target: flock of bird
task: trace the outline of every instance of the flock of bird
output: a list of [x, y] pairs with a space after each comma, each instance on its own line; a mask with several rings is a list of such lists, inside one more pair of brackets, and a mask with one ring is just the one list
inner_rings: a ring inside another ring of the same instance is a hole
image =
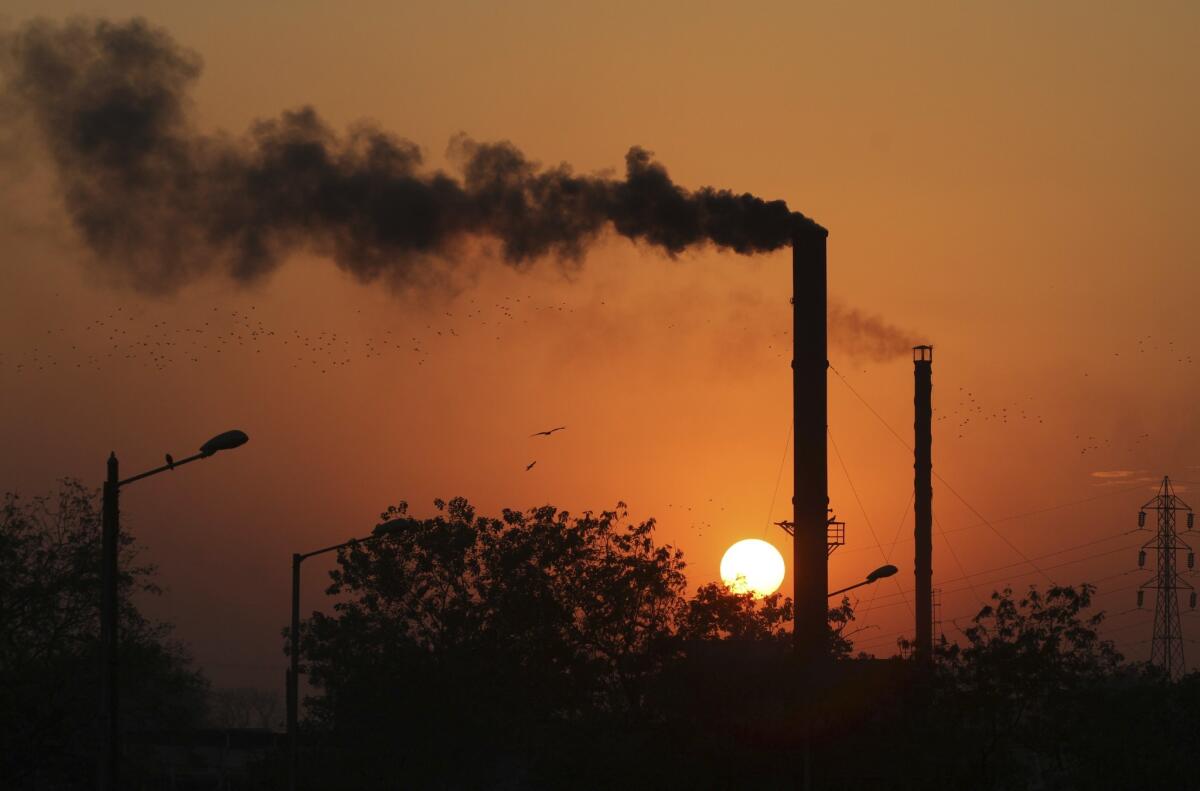
[[[1005, 425], [1011, 422], [1031, 422], [1043, 423], [1044, 419], [1041, 415], [1029, 411], [1030, 406], [1020, 402], [1015, 402], [1002, 406], [986, 406], [972, 392], [961, 385], [958, 389], [958, 402], [945, 411], [938, 410], [935, 421], [954, 421], [958, 438], [963, 438], [972, 426], [987, 423]], [[1033, 397], [1029, 396], [1026, 401], [1032, 401]]]
[[[710, 520], [698, 518], [700, 508], [689, 505], [666, 503], [666, 511], [677, 513], [682, 518], [690, 519], [689, 528], [697, 530], [698, 536], [703, 536], [705, 528], [711, 528], [715, 526]], [[711, 496], [704, 504], [709, 508], [717, 508], [718, 513], [726, 511], [725, 506], [718, 506]]]
[[311, 331], [269, 325], [251, 305], [248, 310], [214, 308], [201, 318], [147, 321], [150, 311], [120, 307], [84, 323], [45, 329], [43, 339], [19, 353], [0, 353], [0, 371], [20, 376], [53, 370], [78, 369], [110, 374], [114, 364], [123, 362], [158, 372], [220, 360], [239, 352], [257, 355], [267, 354], [287, 360], [291, 368], [304, 368], [324, 374], [365, 360], [403, 354], [420, 367], [433, 357], [437, 343], [470, 336], [477, 341], [484, 337], [500, 342], [515, 325], [527, 325], [540, 315], [559, 316], [574, 313], [577, 309], [565, 302], [536, 304], [531, 297], [504, 296], [498, 303], [486, 304], [470, 299], [460, 314], [442, 310], [436, 323], [428, 321], [418, 333], [387, 330], [364, 339], [347, 331], [327, 330]]
[[[1033, 409], [1033, 396], [1028, 396], [1025, 402], [1016, 401], [998, 405], [986, 405], [976, 397], [974, 392], [964, 387], [958, 387], [957, 402], [945, 410], [939, 410], [935, 404], [935, 421], [944, 421], [953, 427], [958, 438], [965, 438], [971, 429], [989, 423], [1000, 426], [1016, 423], [1044, 423], [1046, 418]], [[1193, 364], [1192, 354], [1179, 350], [1174, 341], [1155, 342], [1152, 335], [1136, 338], [1136, 345], [1132, 352], [1127, 352], [1126, 357], [1157, 353], [1167, 365], [1188, 366]], [[1093, 454], [1113, 448], [1117, 439], [1079, 433], [1073, 436], [1081, 456]], [[1146, 431], [1130, 438], [1123, 438], [1124, 451], [1131, 452], [1148, 441], [1151, 435]], [[1121, 351], [1111, 353], [1114, 358], [1122, 358]], [[1084, 370], [1081, 377], [1090, 378], [1090, 372]]]
[[[1137, 339], [1137, 353], [1144, 354], [1148, 351], [1164, 351], [1169, 353], [1173, 356], [1180, 355], [1174, 358], [1176, 362], [1182, 364], [1190, 364], [1193, 362], [1191, 354], [1179, 351], [1175, 346], [1174, 341], [1167, 340], [1165, 346], [1161, 346], [1157, 343], [1153, 343], [1153, 336], [1149, 335]], [[1114, 352], [1114, 356], [1119, 356], [1119, 353]]]
[[[504, 296], [496, 300], [464, 300], [456, 313], [443, 309], [419, 331], [387, 330], [365, 337], [350, 330], [284, 328], [270, 324], [254, 306], [241, 310], [216, 307], [190, 319], [170, 320], [145, 308], [117, 307], [104, 315], [79, 324], [46, 328], [39, 341], [22, 352], [0, 352], [0, 372], [24, 376], [46, 371], [76, 369], [112, 374], [114, 364], [132, 364], [158, 372], [244, 355], [265, 355], [285, 360], [290, 367], [325, 374], [368, 360], [402, 356], [417, 366], [424, 366], [441, 350], [438, 345], [466, 339], [477, 346], [481, 342], [503, 340], [508, 332], [548, 316], [562, 317], [579, 309], [564, 301], [539, 301], [527, 296]], [[959, 439], [983, 424], [1045, 423], [1045, 418], [1034, 409], [1032, 395], [1024, 401], [986, 404], [967, 387], [959, 387], [955, 404], [935, 410], [935, 420], [951, 425]], [[1168, 357], [1173, 364], [1190, 366], [1194, 359], [1170, 340], [1157, 341], [1150, 334], [1136, 339], [1136, 346], [1126, 356], [1154, 354]], [[1114, 439], [1082, 434], [1074, 435], [1081, 456], [1113, 448]], [[787, 352], [786, 332], [770, 332], [765, 339], [768, 352], [781, 356]], [[1128, 450], [1148, 440], [1150, 433], [1142, 433], [1127, 442]], [[546, 438], [566, 427], [559, 426], [533, 435]], [[665, 329], [683, 329], [672, 321]], [[530, 472], [538, 462], [534, 460], [524, 468]], [[1122, 351], [1114, 351], [1113, 358], [1122, 358]]]
[[[1112, 438], [1102, 439], [1092, 435], [1085, 436], [1077, 434], [1074, 437], [1076, 441], [1080, 441], [1085, 443], [1080, 450], [1080, 455], [1085, 455], [1099, 451], [1108, 449], [1113, 446]], [[1137, 435], [1128, 442], [1125, 450], [1130, 453], [1137, 447], [1148, 441], [1151, 435], [1148, 431]]]
[[[1042, 424], [1046, 421], [1043, 416], [1031, 410], [1031, 405], [1014, 402], [1006, 406], [986, 406], [978, 400], [972, 391], [959, 387], [959, 401], [945, 413], [935, 414], [935, 421], [952, 421], [958, 438], [965, 438], [971, 428], [989, 423], [1002, 426], [1012, 423], [1031, 423]], [[1080, 456], [1094, 454], [1114, 447], [1114, 439], [1094, 435], [1076, 434], [1072, 437], [1078, 445]], [[1141, 433], [1126, 441], [1125, 450], [1130, 452], [1150, 439], [1150, 433]], [[1027, 400], [1034, 400], [1031, 395]]]
[[[46, 323], [60, 325], [39, 331], [39, 340], [21, 349], [0, 347], [0, 372], [21, 376], [53, 371], [76, 370], [110, 374], [118, 363], [162, 373], [222, 361], [243, 353], [284, 359], [290, 368], [326, 375], [366, 360], [402, 355], [417, 366], [425, 366], [437, 357], [440, 343], [464, 340], [477, 344], [510, 340], [516, 331], [550, 320], [565, 320], [577, 315], [593, 324], [599, 321], [624, 321], [601, 301], [540, 300], [529, 294], [503, 296], [487, 300], [464, 299], [454, 305], [455, 310], [429, 309], [421, 323], [407, 322], [407, 329], [387, 329], [366, 337], [354, 327], [313, 329], [313, 321], [283, 325], [252, 305], [239, 310], [218, 307], [181, 317], [156, 304], [121, 306], [82, 323], [57, 319]], [[790, 331], [751, 325], [740, 315], [721, 328], [721, 339], [741, 338], [765, 355], [782, 359], [790, 354]], [[687, 334], [692, 326], [664, 314], [656, 329], [673, 334]], [[699, 324], [714, 330], [721, 321], [705, 316]], [[71, 316], [74, 309], [61, 309], [47, 315]]]

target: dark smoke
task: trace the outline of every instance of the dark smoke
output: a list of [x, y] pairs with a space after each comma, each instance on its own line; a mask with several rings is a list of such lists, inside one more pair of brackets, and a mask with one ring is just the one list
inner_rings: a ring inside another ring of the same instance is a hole
[[190, 122], [188, 92], [202, 71], [200, 58], [142, 20], [123, 23], [77, 20], [65, 24], [36, 21], [2, 37], [4, 99], [31, 118], [54, 162], [69, 215], [95, 256], [145, 290], [169, 291], [213, 269], [223, 270], [239, 281], [251, 281], [275, 269], [290, 252], [305, 248], [332, 257], [339, 266], [368, 281], [384, 274], [419, 283], [424, 262], [447, 255], [454, 243], [474, 234], [496, 238], [507, 262], [517, 265], [545, 256], [576, 260], [606, 228], [674, 254], [706, 241], [746, 255], [788, 245], [795, 230], [812, 224], [784, 203], [707, 187], [691, 192], [675, 184], [648, 152], [635, 146], [626, 154], [624, 179], [576, 175], [566, 164], [542, 169], [508, 142], [485, 144], [459, 138], [453, 145], [464, 158], [461, 177], [421, 170], [421, 154], [416, 145], [364, 123], [339, 136], [308, 106], [256, 124], [243, 137], [203, 134]]
[[865, 314], [856, 309], [847, 307], [835, 301], [830, 301], [828, 308], [829, 343], [852, 359], [885, 362], [909, 353], [914, 345], [915, 333], [906, 332], [888, 323], [879, 317]]

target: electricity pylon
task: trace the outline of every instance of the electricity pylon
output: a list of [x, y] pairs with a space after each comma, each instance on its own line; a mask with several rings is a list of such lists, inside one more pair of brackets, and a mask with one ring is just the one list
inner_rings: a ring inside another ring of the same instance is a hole
[[1194, 516], [1190, 507], [1175, 495], [1168, 476], [1164, 477], [1157, 495], [1141, 507], [1138, 516], [1138, 527], [1145, 528], [1147, 510], [1158, 511], [1158, 524], [1155, 536], [1139, 549], [1139, 567], [1144, 567], [1148, 548], [1156, 551], [1156, 576], [1139, 587], [1136, 604], [1141, 608], [1146, 588], [1156, 590], [1156, 602], [1151, 655], [1151, 663], [1160, 667], [1171, 680], [1176, 680], [1186, 672], [1177, 592], [1181, 589], [1190, 590], [1190, 607], [1196, 607], [1196, 593], [1192, 586], [1182, 579], [1176, 568], [1177, 553], [1181, 550], [1187, 552], [1187, 568], [1194, 569], [1195, 557], [1189, 545], [1178, 537], [1176, 512], [1185, 512], [1187, 531], [1193, 528]]

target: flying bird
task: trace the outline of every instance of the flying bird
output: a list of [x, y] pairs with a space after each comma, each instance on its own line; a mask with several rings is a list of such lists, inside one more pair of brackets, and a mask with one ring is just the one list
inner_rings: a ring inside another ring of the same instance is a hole
[[567, 427], [565, 426], [560, 426], [549, 430], [537, 432], [530, 435], [531, 437], [542, 436], [549, 436], [558, 431], [563, 430]]
[[527, 465], [525, 468], [526, 471], [529, 471], [536, 465], [537, 461], [535, 460]]

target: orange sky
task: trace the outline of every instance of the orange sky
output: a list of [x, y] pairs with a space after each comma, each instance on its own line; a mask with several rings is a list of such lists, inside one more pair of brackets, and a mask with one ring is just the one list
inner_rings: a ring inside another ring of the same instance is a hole
[[[202, 129], [241, 132], [254, 120], [309, 102], [338, 128], [365, 116], [419, 144], [437, 167], [452, 133], [512, 141], [537, 161], [619, 171], [628, 146], [645, 145], [684, 186], [714, 185], [781, 199], [828, 227], [831, 297], [934, 343], [935, 469], [971, 506], [935, 481], [935, 586], [942, 587], [944, 629], [1000, 583], [1098, 580], [1115, 637], [1130, 656], [1146, 655], [1150, 612], [1133, 613], [1136, 547], [1149, 536], [1127, 535], [1155, 477], [1200, 480], [1195, 318], [1200, 109], [1194, 100], [1200, 16], [1193, 3], [856, 4], [854, 8], [795, 3], [721, 4], [357, 3], [353, 15], [332, 5], [8, 2], [6, 26], [39, 14], [144, 15], [205, 57], [193, 110]], [[790, 418], [788, 253], [746, 258], [705, 248], [673, 259], [617, 238], [600, 243], [577, 270], [548, 261], [516, 274], [480, 248], [455, 263], [459, 290], [403, 294], [353, 281], [325, 261], [300, 256], [252, 291], [211, 279], [159, 300], [134, 295], [98, 278], [53, 192], [51, 167], [6, 132], [0, 140], [0, 393], [0, 485], [33, 495], [69, 474], [99, 485], [107, 452], [115, 449], [129, 474], [187, 453], [214, 432], [239, 426], [253, 438], [245, 448], [126, 489], [123, 525], [139, 537], [168, 591], [151, 609], [171, 619], [217, 684], [275, 685], [283, 676], [280, 629], [287, 620], [289, 555], [367, 532], [385, 506], [402, 498], [427, 515], [432, 498], [465, 495], [486, 511], [551, 503], [577, 511], [627, 501], [634, 516], [659, 518], [662, 538], [685, 548], [694, 585], [716, 578], [720, 553], [739, 538], [769, 538], [789, 556], [787, 537], [768, 523], [789, 515], [788, 464], [775, 494]], [[884, 652], [910, 623], [911, 456], [837, 376], [830, 375], [830, 428], [849, 476], [831, 450], [831, 500], [848, 525], [848, 544], [831, 558], [830, 584], [847, 585], [889, 559], [902, 573], [863, 594], [861, 645]], [[835, 344], [831, 363], [907, 442], [911, 433], [911, 362], [855, 360]], [[322, 567], [305, 571], [306, 610], [321, 605]], [[1000, 522], [1007, 517], [1100, 496], [1099, 500]], [[569, 431], [534, 441], [528, 433], [565, 423]], [[159, 365], [149, 351], [173, 340]], [[306, 338], [323, 349], [298, 355]]]

